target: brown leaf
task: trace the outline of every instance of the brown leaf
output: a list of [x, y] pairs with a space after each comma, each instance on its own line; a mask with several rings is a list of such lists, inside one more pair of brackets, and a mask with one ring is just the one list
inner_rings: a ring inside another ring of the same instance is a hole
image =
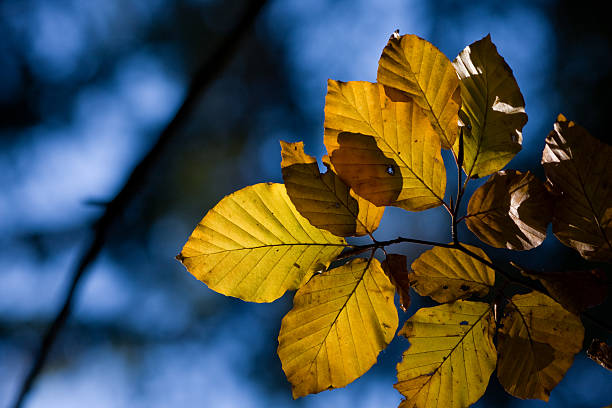
[[523, 173], [515, 170], [506, 170], [493, 174], [486, 183], [476, 190], [469, 202], [466, 220], [467, 227], [484, 242], [496, 248], [505, 248], [515, 250], [527, 250], [538, 246], [545, 240], [547, 227], [552, 218], [552, 198], [543, 184], [530, 172]]
[[562, 243], [575, 249], [586, 259], [612, 262], [612, 147], [594, 138], [582, 127], [566, 119], [563, 115], [559, 115], [553, 131], [548, 135], [542, 158], [542, 163], [552, 189], [559, 194], [553, 213], [553, 233]]
[[612, 347], [609, 346], [604, 342], [598, 339], [593, 339], [592, 342], [587, 351], [587, 356], [608, 370], [612, 371]]
[[600, 304], [607, 298], [608, 291], [605, 272], [599, 269], [592, 269], [592, 270], [557, 272], [544, 272], [522, 271], [523, 274], [533, 279], [538, 279], [548, 291], [550, 295], [566, 309], [576, 314], [579, 314], [587, 309]]
[[395, 287], [400, 299], [400, 306], [405, 313], [410, 306], [411, 300], [409, 291], [410, 287], [410, 282], [408, 277], [407, 258], [405, 255], [395, 254], [388, 254], [382, 264], [383, 269]]

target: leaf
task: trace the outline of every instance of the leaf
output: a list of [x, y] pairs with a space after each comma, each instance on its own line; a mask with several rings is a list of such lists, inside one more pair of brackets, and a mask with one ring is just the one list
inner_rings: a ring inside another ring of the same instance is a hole
[[392, 36], [383, 51], [379, 62], [377, 80], [380, 84], [400, 90], [409, 94], [428, 117], [433, 127], [440, 136], [442, 147], [449, 149], [454, 145], [458, 131], [458, 113], [461, 103], [459, 83], [455, 70], [449, 59], [431, 43], [415, 35]]
[[283, 318], [280, 331], [278, 352], [284, 372], [291, 383], [294, 398], [334, 388], [344, 387], [365, 373], [376, 361], [379, 353], [393, 338], [398, 325], [398, 317], [393, 301], [394, 289], [376, 259], [357, 258], [344, 265], [314, 277], [296, 293], [291, 311]]
[[[429, 296], [438, 302], [445, 303], [475, 295], [481, 297], [486, 295], [495, 282], [495, 273], [492, 269], [457, 249], [441, 247], [435, 247], [421, 254], [413, 263], [411, 267], [412, 271], [409, 275], [410, 283], [414, 290], [422, 296]], [[485, 259], [490, 260], [482, 249], [467, 245], [463, 246]]]
[[493, 338], [495, 327], [493, 314], [489, 305], [484, 303], [465, 301], [459, 301], [430, 308], [422, 308], [408, 320], [399, 334], [406, 336], [412, 345], [403, 355], [402, 361], [397, 365], [398, 383], [394, 387], [407, 398], [400, 404], [400, 408], [416, 407], [420, 408], [429, 407], [452, 408], [467, 407], [475, 402], [483, 395], [496, 364], [496, 354]]
[[339, 176], [359, 195], [378, 206], [391, 205], [414, 211], [418, 211], [442, 205], [446, 183], [446, 174], [440, 151], [440, 141], [424, 113], [408, 97], [400, 102], [393, 102], [386, 95], [382, 85], [365, 82], [341, 82], [329, 79], [325, 110], [325, 128], [324, 141], [333, 166]]
[[547, 290], [551, 297], [562, 305], [567, 310], [575, 314], [579, 314], [588, 309], [603, 303], [607, 296], [608, 292], [607, 285], [607, 277], [603, 270], [597, 269], [592, 270], [574, 271], [557, 271], [545, 272], [521, 271], [522, 274], [530, 278], [539, 280]]
[[469, 201], [466, 219], [466, 225], [474, 234], [484, 242], [496, 248], [505, 248], [515, 250], [527, 250], [538, 246], [545, 240], [547, 227], [552, 218], [552, 199], [544, 185], [530, 172], [523, 173], [515, 170], [506, 170], [493, 174], [486, 183], [476, 190]]
[[587, 351], [587, 356], [594, 361], [603, 367], [612, 372], [612, 347], [609, 346], [604, 342], [598, 339], [593, 339]]
[[216, 292], [254, 302], [270, 302], [282, 296], [286, 290], [296, 289], [316, 271], [324, 270], [346, 245], [345, 240], [313, 226], [299, 214], [290, 200], [283, 184], [263, 183], [247, 187], [223, 198], [200, 222], [177, 257], [194, 276]]
[[[464, 130], [464, 162], [463, 167], [468, 177], [479, 178], [500, 170], [521, 150], [522, 140], [522, 129], [527, 121], [524, 100], [511, 69], [499, 54], [489, 35], [473, 43], [464, 49], [453, 62], [455, 68], [460, 79], [462, 104], [461, 109], [469, 120], [471, 127]], [[452, 149], [458, 154], [459, 147], [456, 142]]]
[[410, 306], [411, 300], [409, 289], [410, 289], [410, 282], [408, 277], [407, 258], [405, 255], [393, 254], [388, 254], [382, 264], [382, 268], [395, 287], [400, 299], [400, 306], [405, 313]]
[[553, 131], [547, 137], [542, 159], [542, 163], [551, 187], [561, 195], [556, 201], [553, 217], [553, 233], [562, 243], [575, 249], [587, 260], [612, 261], [612, 160], [612, 146], [603, 143], [593, 137], [583, 128], [559, 115]]
[[538, 291], [522, 295], [515, 295], [506, 307], [498, 337], [499, 360], [497, 369], [499, 381], [507, 392], [516, 397], [524, 399], [541, 399], [547, 402], [551, 391], [561, 380], [573, 362], [574, 355], [581, 350], [584, 333], [584, 329], [579, 318], [566, 310], [558, 303]]
[[321, 174], [315, 158], [304, 153], [304, 142], [292, 143], [281, 141], [282, 173], [288, 195], [300, 214], [309, 220], [313, 226], [327, 230], [338, 236], [361, 236], [373, 232], [377, 229], [384, 211], [384, 207], [377, 207], [368, 201], [358, 196], [329, 168], [326, 173]]

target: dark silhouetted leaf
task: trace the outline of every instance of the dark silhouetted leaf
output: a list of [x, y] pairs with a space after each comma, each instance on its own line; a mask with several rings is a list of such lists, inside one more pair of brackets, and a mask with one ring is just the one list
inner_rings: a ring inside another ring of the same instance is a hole
[[551, 391], [561, 380], [573, 362], [574, 355], [581, 350], [584, 333], [584, 329], [580, 320], [577, 316], [567, 311], [559, 304], [550, 298], [539, 292], [533, 292], [523, 295], [515, 295], [507, 306], [502, 319], [498, 339], [499, 360], [497, 369], [499, 381], [507, 392], [514, 396], [524, 399], [541, 399], [547, 402]]
[[440, 140], [422, 110], [410, 98], [395, 102], [387, 97], [382, 85], [365, 82], [340, 82], [329, 79], [325, 110], [325, 130], [324, 141], [335, 171], [356, 193], [378, 206], [391, 205], [414, 211], [425, 210], [442, 204], [446, 183], [446, 174], [440, 151]]
[[360, 236], [371, 233], [377, 229], [385, 207], [377, 207], [368, 201], [357, 195], [329, 168], [326, 173], [321, 174], [315, 158], [305, 154], [303, 142], [289, 143], [281, 141], [282, 172], [287, 192], [300, 214], [309, 220], [312, 225], [327, 230], [338, 236]]
[[[522, 129], [527, 121], [524, 100], [511, 69], [499, 54], [489, 35], [464, 49], [453, 62], [455, 68], [460, 79], [462, 104], [461, 109], [469, 119], [471, 130], [464, 128], [464, 160], [463, 167], [469, 178], [483, 177], [500, 170], [521, 150], [522, 140]], [[458, 143], [454, 144], [453, 150], [458, 153]]]
[[469, 229], [484, 242], [494, 247], [516, 250], [525, 250], [534, 248], [541, 244], [545, 238], [548, 224], [552, 218], [552, 199], [545, 187], [535, 176], [529, 172], [524, 173], [514, 170], [507, 170], [493, 174], [486, 183], [476, 190], [469, 201], [466, 222]]
[[[435, 247], [423, 253], [411, 266], [412, 271], [409, 275], [410, 284], [416, 292], [423, 296], [429, 296], [441, 303], [449, 302], [459, 299], [467, 298], [473, 295], [485, 296], [493, 286], [495, 281], [495, 273], [492, 269], [457, 249], [439, 247]], [[463, 246], [485, 259], [490, 260], [482, 249], [467, 245]]]
[[434, 407], [463, 408], [475, 403], [484, 393], [496, 363], [496, 353], [493, 339], [495, 324], [490, 306], [484, 303], [465, 301], [458, 301], [453, 303], [430, 308], [421, 308], [407, 322], [399, 334], [406, 336], [411, 345], [403, 355], [402, 361], [397, 365], [398, 383], [394, 387], [407, 398], [400, 404], [400, 408], [425, 408]]
[[369, 260], [357, 258], [342, 266], [325, 272], [314, 277], [296, 293], [292, 308], [282, 321], [279, 337], [278, 353], [285, 373], [292, 385], [294, 398], [334, 388], [344, 387], [362, 375], [376, 362], [379, 352], [387, 346], [393, 338], [398, 325], [398, 317], [393, 298], [395, 290], [376, 259]]
[[553, 233], [562, 243], [575, 249], [586, 259], [593, 260], [612, 261], [612, 147], [594, 138], [583, 128], [559, 115], [553, 131], [547, 137], [542, 162], [549, 182], [555, 192], [561, 196], [556, 200], [553, 219]]
[[[431, 43], [415, 35], [404, 35], [400, 37], [393, 35], [383, 51], [379, 62], [377, 81], [384, 86], [394, 88], [409, 94], [418, 105], [427, 115], [436, 131], [440, 135], [442, 147], [449, 149], [453, 146], [457, 136], [458, 113], [461, 103], [459, 83], [456, 72], [449, 59]], [[394, 99], [394, 93], [389, 93], [390, 98]]]
[[405, 255], [393, 254], [388, 254], [382, 264], [383, 269], [394, 285], [399, 296], [400, 302], [400, 306], [405, 313], [410, 305], [411, 300], [409, 291], [410, 287], [410, 282], [408, 277], [407, 258]]
[[270, 302], [282, 296], [286, 290], [296, 289], [316, 271], [324, 270], [346, 245], [343, 239], [315, 227], [302, 217], [291, 202], [283, 184], [263, 183], [244, 188], [224, 198], [202, 219], [177, 257], [194, 276], [216, 292], [254, 302]]

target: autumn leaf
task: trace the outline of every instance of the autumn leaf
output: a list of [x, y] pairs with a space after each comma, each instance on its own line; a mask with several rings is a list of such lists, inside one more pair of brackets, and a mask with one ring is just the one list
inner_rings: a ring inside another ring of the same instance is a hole
[[414, 212], [442, 205], [446, 183], [446, 174], [440, 151], [440, 140], [424, 113], [413, 101], [406, 97], [403, 101], [394, 102], [386, 95], [382, 85], [365, 82], [342, 82], [329, 80], [326, 100], [324, 141], [333, 166], [339, 176], [359, 195], [378, 206], [394, 205]]
[[609, 346], [604, 342], [598, 339], [593, 339], [587, 351], [587, 356], [607, 370], [612, 371], [612, 347]]
[[384, 211], [384, 207], [378, 207], [354, 193], [329, 167], [326, 173], [321, 174], [315, 158], [304, 153], [304, 142], [292, 143], [281, 141], [282, 172], [287, 192], [291, 200], [301, 215], [308, 219], [313, 226], [324, 229], [338, 236], [361, 236], [375, 231], [378, 227]]
[[612, 146], [603, 143], [591, 136], [585, 129], [571, 121], [567, 121], [563, 115], [559, 115], [553, 131], [548, 135], [542, 158], [542, 162], [549, 182], [554, 190], [560, 194], [554, 209], [553, 220], [553, 233], [562, 243], [575, 249], [587, 260], [612, 261]]
[[410, 289], [410, 283], [408, 275], [407, 258], [405, 255], [395, 254], [388, 254], [382, 264], [382, 268], [395, 287], [400, 299], [400, 306], [405, 313], [410, 306], [411, 300], [409, 289]]
[[394, 288], [375, 258], [369, 260], [357, 258], [342, 266], [330, 270], [314, 277], [296, 293], [292, 308], [282, 321], [279, 337], [278, 353], [285, 373], [292, 385], [294, 398], [334, 388], [344, 387], [362, 375], [376, 362], [378, 354], [393, 338], [398, 325], [398, 316], [393, 302]]
[[515, 170], [506, 170], [493, 174], [486, 183], [476, 190], [469, 201], [466, 219], [466, 225], [474, 234], [484, 242], [496, 248], [505, 248], [515, 250], [527, 250], [538, 246], [545, 240], [547, 227], [552, 218], [552, 198], [542, 183], [530, 172], [523, 173]]
[[270, 302], [282, 296], [286, 290], [296, 289], [316, 271], [324, 270], [346, 245], [343, 239], [315, 227], [302, 217], [291, 202], [283, 184], [263, 183], [247, 187], [223, 198], [200, 222], [177, 257], [194, 276], [216, 292], [254, 302]]
[[459, 301], [430, 308], [422, 308], [408, 320], [399, 334], [404, 335], [412, 343], [397, 366], [398, 382], [394, 387], [407, 398], [400, 404], [400, 408], [427, 408], [431, 407], [458, 408], [467, 407], [477, 401], [483, 395], [496, 364], [496, 354], [493, 338], [495, 327], [493, 314], [489, 305], [484, 303], [465, 301]]
[[458, 113], [461, 103], [459, 83], [456, 72], [449, 59], [437, 48], [429, 42], [415, 35], [392, 35], [384, 49], [379, 62], [377, 80], [382, 85], [400, 90], [408, 94], [426, 114], [436, 132], [440, 135], [442, 147], [448, 149], [452, 147], [456, 139], [458, 130]]
[[[435, 247], [421, 254], [413, 263], [411, 267], [412, 271], [409, 275], [410, 283], [414, 290], [422, 296], [429, 296], [438, 302], [443, 303], [470, 297], [474, 295], [481, 297], [486, 295], [493, 286], [495, 281], [495, 273], [492, 269], [468, 255], [458, 249], [441, 247]], [[482, 249], [464, 244], [463, 246], [485, 259], [490, 260]]]
[[[476, 178], [483, 177], [502, 169], [521, 149], [522, 141], [522, 129], [527, 121], [524, 100], [511, 69], [499, 54], [489, 35], [473, 43], [464, 49], [453, 62], [460, 80], [462, 105], [461, 109], [469, 120], [472, 129], [464, 128], [464, 162], [463, 167], [468, 177]], [[457, 155], [459, 149], [458, 142], [452, 148]]]
[[515, 295], [506, 307], [499, 332], [498, 339], [499, 360], [497, 369], [499, 381], [507, 392], [516, 397], [526, 399], [540, 399], [548, 401], [551, 390], [559, 383], [573, 362], [574, 355], [581, 350], [584, 333], [584, 329], [580, 320], [577, 316], [567, 311], [559, 304], [550, 298], [539, 292], [533, 292], [523, 295]]
[[575, 314], [579, 314], [590, 308], [598, 305], [604, 302], [608, 294], [608, 287], [607, 278], [605, 272], [599, 269], [591, 269], [593, 270], [571, 271], [547, 271], [543, 272], [527, 271], [521, 271], [522, 274], [530, 278], [539, 280], [547, 290], [551, 297], [559, 303], [567, 310]]

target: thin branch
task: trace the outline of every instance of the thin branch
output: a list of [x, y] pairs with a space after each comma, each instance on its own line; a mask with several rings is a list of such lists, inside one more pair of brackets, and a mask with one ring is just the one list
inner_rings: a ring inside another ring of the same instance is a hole
[[339, 255], [336, 259], [344, 259], [364, 252], [372, 248], [377, 249], [396, 244], [405, 243], [410, 243], [424, 245], [436, 246], [450, 248], [455, 248], [454, 244], [450, 244], [418, 239], [402, 237], [397, 238], [392, 240], [382, 241], [377, 241], [370, 244], [360, 245], [353, 245], [351, 249]]
[[196, 107], [202, 93], [217, 77], [227, 65], [238, 48], [239, 44], [246, 34], [259, 14], [266, 0], [255, 0], [249, 2], [244, 14], [224, 40], [194, 74], [186, 97], [176, 114], [161, 133], [156, 143], [134, 169], [121, 190], [107, 206], [104, 213], [95, 225], [94, 235], [75, 266], [71, 281], [61, 309], [46, 332], [28, 373], [23, 382], [13, 407], [20, 408], [44, 365], [51, 349], [58, 335], [70, 313], [74, 296], [85, 272], [95, 260], [103, 247], [111, 227], [116, 220], [121, 216], [132, 199], [146, 182], [150, 171], [158, 160], [172, 138], [183, 125]]

